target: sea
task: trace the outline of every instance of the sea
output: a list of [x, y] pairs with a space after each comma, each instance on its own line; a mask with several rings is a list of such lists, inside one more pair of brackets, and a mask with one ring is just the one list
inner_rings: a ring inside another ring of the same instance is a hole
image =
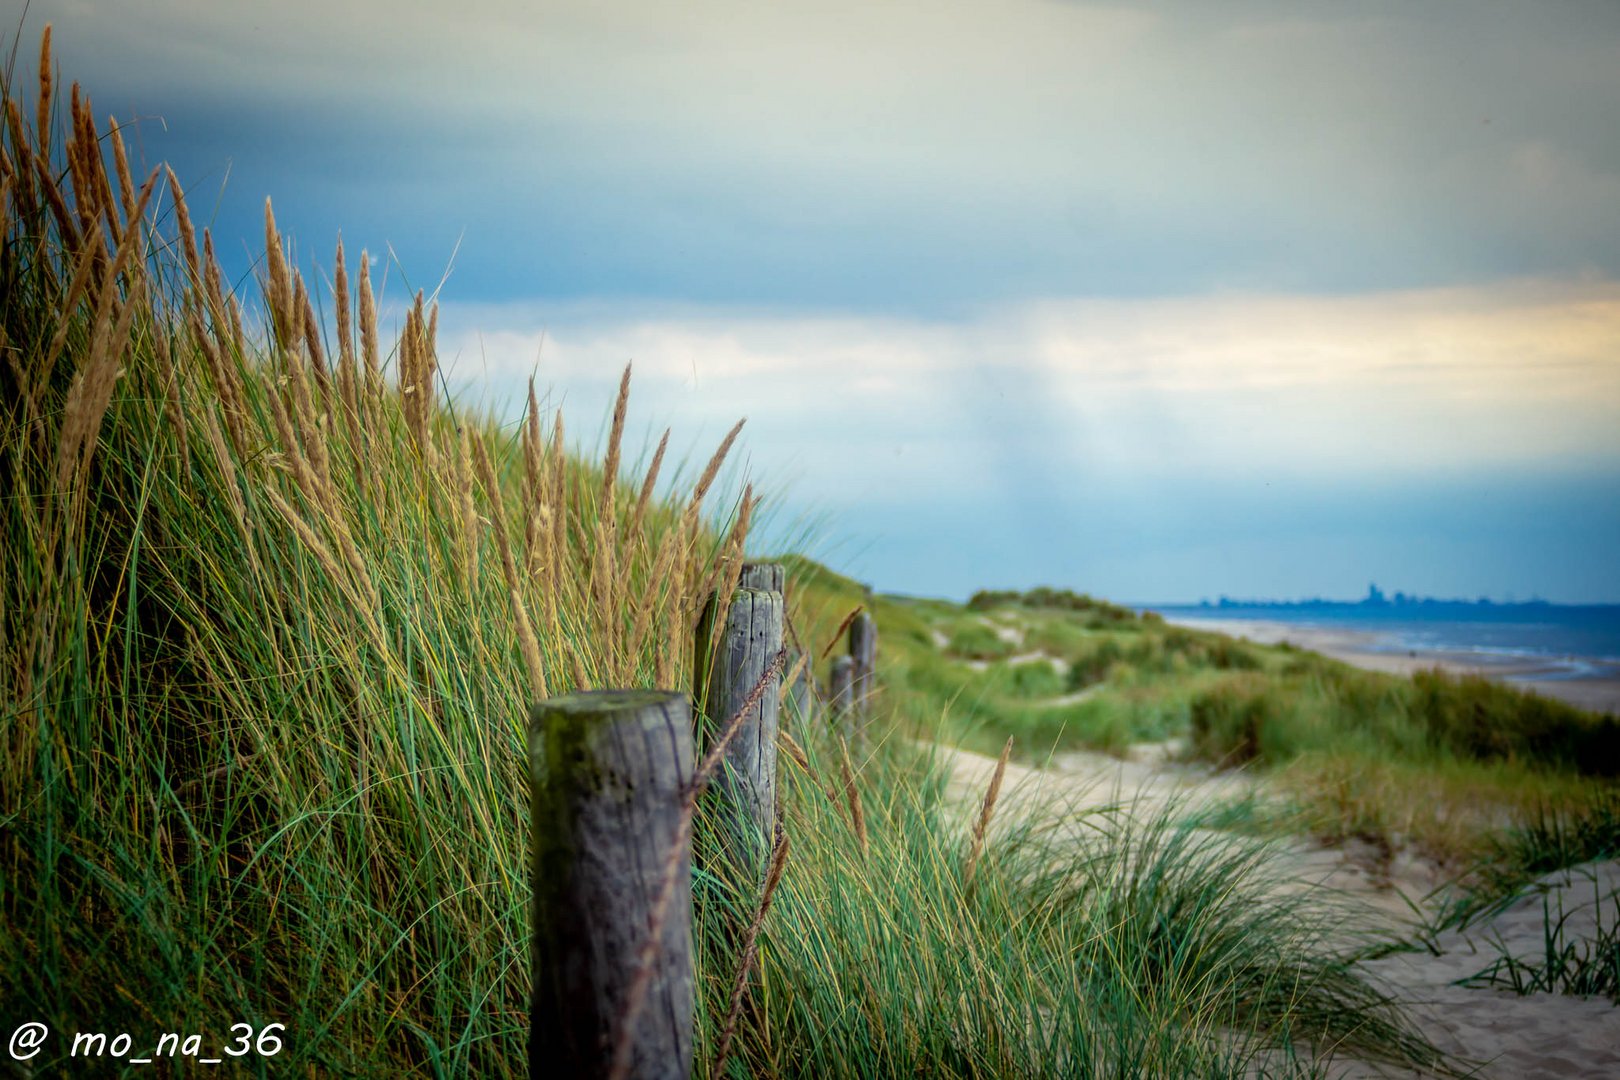
[[1374, 652], [1452, 654], [1485, 667], [1536, 665], [1535, 680], [1620, 677], [1620, 605], [1567, 605], [1538, 602], [1519, 604], [1420, 601], [1408, 603], [1246, 603], [1226, 600], [1219, 604], [1149, 605], [1142, 607], [1176, 620], [1255, 620], [1369, 634], [1366, 648]]

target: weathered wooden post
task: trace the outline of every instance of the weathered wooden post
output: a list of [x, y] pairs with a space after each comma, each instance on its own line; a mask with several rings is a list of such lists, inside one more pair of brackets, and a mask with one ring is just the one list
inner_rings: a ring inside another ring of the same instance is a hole
[[[781, 566], [773, 564], [754, 564], [744, 567], [742, 583], [735, 592], [714, 646], [714, 620], [720, 617], [713, 598], [698, 630], [695, 672], [695, 694], [706, 717], [704, 747], [722, 734], [722, 728], [739, 712], [781, 651], [784, 622]], [[774, 830], [776, 806], [776, 766], [780, 700], [780, 670], [766, 680], [760, 697], [743, 713], [739, 727], [728, 744], [721, 767], [709, 788], [722, 806], [721, 820], [727, 822], [722, 842], [733, 868], [744, 875], [738, 880], [763, 881], [764, 861]]]
[[848, 654], [833, 657], [829, 675], [829, 714], [847, 737], [853, 734], [851, 727], [853, 698], [852, 694], [854, 661]]
[[853, 661], [852, 684], [852, 698], [853, 720], [857, 736], [863, 735], [870, 717], [871, 707], [871, 696], [875, 688], [873, 675], [874, 671], [877, 631], [876, 622], [868, 612], [862, 611], [851, 623], [849, 629], [849, 651]]
[[739, 582], [739, 588], [746, 588], [781, 594], [785, 594], [785, 568], [779, 563], [746, 563], [743, 567]]
[[[627, 1038], [631, 1077], [686, 1080], [692, 1071], [694, 994], [691, 945], [690, 835], [682, 819], [693, 770], [690, 707], [684, 694], [654, 691], [588, 691], [551, 698], [536, 705], [529, 724], [533, 874], [532, 1005], [529, 1056], [531, 1077], [604, 1077], [610, 1074], [618, 1039]], [[657, 949], [640, 991], [640, 1007], [622, 1032], [649, 935], [657, 933]]]

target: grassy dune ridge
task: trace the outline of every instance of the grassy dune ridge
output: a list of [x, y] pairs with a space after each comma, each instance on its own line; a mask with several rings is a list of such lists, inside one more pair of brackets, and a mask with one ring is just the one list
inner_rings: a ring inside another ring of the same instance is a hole
[[873, 602], [886, 637], [882, 667], [897, 710], [942, 738], [992, 755], [1011, 735], [1023, 760], [1038, 764], [1071, 750], [1090, 749], [1123, 756], [1138, 744], [1170, 742], [1180, 760], [1256, 771], [1293, 795], [1298, 811], [1268, 824], [1287, 830], [1305, 829], [1331, 841], [1357, 836], [1392, 849], [1410, 846], [1458, 871], [1494, 852], [1500, 829], [1514, 820], [1583, 815], [1612, 796], [1620, 746], [1620, 722], [1481, 677], [1424, 671], [1408, 678], [1367, 671], [1285, 645], [1262, 646], [1184, 627], [1091, 598], [1042, 588], [1028, 593], [978, 593], [966, 604], [882, 596]]
[[[0, 1019], [131, 1032], [191, 1031], [222, 1041], [233, 1023], [288, 1025], [272, 1071], [371, 1076], [524, 1074], [528, 997], [527, 801], [522, 722], [534, 699], [579, 686], [687, 686], [700, 603], [736, 587], [755, 498], [712, 489], [735, 430], [689, 483], [655, 498], [663, 447], [637, 476], [621, 460], [627, 381], [599, 457], [570, 451], [562, 416], [544, 414], [534, 393], [513, 430], [459, 410], [436, 391], [435, 308], [418, 294], [392, 339], [384, 339], [366, 258], [335, 254], [329, 305], [290, 263], [269, 207], [256, 302], [232, 296], [172, 174], [133, 168], [116, 124], [99, 125], [79, 88], [60, 94], [45, 52], [35, 110], [7, 72], [0, 151], [0, 352], [0, 710]], [[978, 740], [1037, 756], [1067, 742], [1113, 747], [1189, 729], [1195, 709], [1285, 661], [1202, 636], [1186, 638], [1090, 601], [1026, 624], [1015, 647], [986, 611], [878, 596], [805, 560], [787, 557], [793, 638], [818, 662], [851, 608], [869, 604], [881, 622], [883, 696], [871, 741], [847, 748], [825, 724], [790, 713], [781, 768], [787, 863], [760, 937], [758, 997], [731, 1010], [735, 964], [719, 926], [756, 910], [759, 897], [699, 873], [695, 883], [699, 998], [697, 1075], [883, 1076], [1312, 1075], [1305, 1046], [1403, 1062], [1437, 1061], [1382, 992], [1352, 970], [1332, 898], [1273, 889], [1261, 841], [1095, 810], [1072, 814], [1061, 836], [997, 809], [994, 789], [965, 809], [948, 795], [949, 762], [915, 737]], [[1035, 646], [1067, 658], [1065, 671], [1013, 661]], [[1209, 723], [1206, 752], [1224, 755], [1230, 726]], [[47, 1073], [65, 1047], [35, 1061]]]

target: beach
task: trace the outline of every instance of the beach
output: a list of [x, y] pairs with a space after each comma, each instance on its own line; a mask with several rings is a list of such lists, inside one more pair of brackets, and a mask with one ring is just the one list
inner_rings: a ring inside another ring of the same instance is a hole
[[1454, 674], [1481, 675], [1598, 713], [1620, 713], [1620, 673], [1571, 677], [1561, 665], [1529, 657], [1501, 656], [1476, 652], [1414, 649], [1394, 650], [1388, 645], [1386, 636], [1377, 632], [1261, 619], [1166, 617], [1166, 622], [1268, 645], [1285, 644], [1313, 651], [1363, 669], [1405, 676], [1419, 670], [1438, 668]]

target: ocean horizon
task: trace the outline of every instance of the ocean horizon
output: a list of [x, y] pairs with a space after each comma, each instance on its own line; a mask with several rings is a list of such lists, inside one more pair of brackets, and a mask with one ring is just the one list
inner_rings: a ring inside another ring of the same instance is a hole
[[1547, 668], [1536, 678], [1599, 678], [1620, 675], [1620, 605], [1568, 605], [1539, 602], [1522, 604], [1476, 604], [1453, 602], [1387, 604], [1316, 602], [1288, 603], [1227, 601], [1222, 604], [1142, 605], [1138, 610], [1153, 611], [1175, 622], [1269, 622], [1366, 634], [1365, 651], [1393, 653], [1440, 653], [1466, 657], [1485, 667], [1535, 663]]

